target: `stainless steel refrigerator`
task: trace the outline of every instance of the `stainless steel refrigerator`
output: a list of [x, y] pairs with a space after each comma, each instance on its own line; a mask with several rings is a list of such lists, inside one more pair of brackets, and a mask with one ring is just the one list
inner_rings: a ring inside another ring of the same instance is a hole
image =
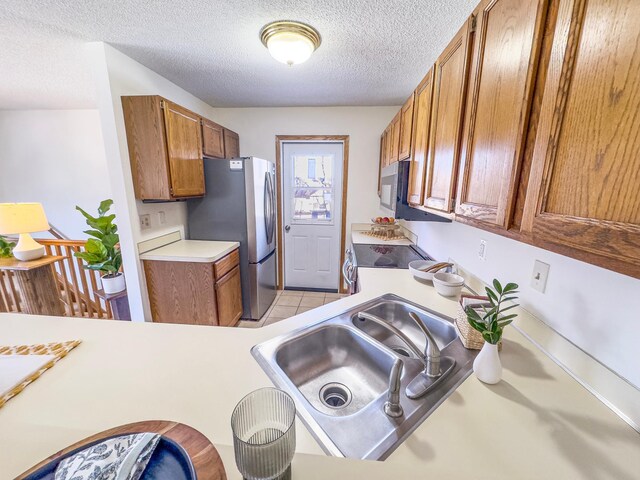
[[240, 241], [240, 265], [244, 318], [259, 320], [276, 298], [276, 264], [275, 231], [276, 227], [275, 162], [253, 157], [245, 157], [228, 160], [204, 159], [204, 168], [206, 187], [206, 197], [199, 199], [188, 200], [188, 222], [189, 238], [199, 240]]

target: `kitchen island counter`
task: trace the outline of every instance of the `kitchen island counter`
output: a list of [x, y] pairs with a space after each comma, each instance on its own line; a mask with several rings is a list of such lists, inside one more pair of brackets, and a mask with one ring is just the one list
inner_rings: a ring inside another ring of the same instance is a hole
[[[28, 344], [77, 339], [83, 343], [0, 409], [0, 477], [10, 479], [58, 450], [85, 437], [120, 424], [153, 419], [175, 420], [190, 425], [205, 434], [218, 448], [230, 479], [241, 479], [234, 462], [230, 419], [234, 406], [249, 391], [272, 384], [250, 353], [251, 347], [270, 338], [322, 320], [385, 293], [393, 293], [448, 316], [454, 316], [457, 301], [439, 296], [430, 285], [415, 282], [406, 270], [359, 269], [362, 292], [263, 328], [247, 329], [123, 322], [11, 314], [0, 314], [0, 344]], [[383, 462], [353, 460], [325, 456], [305, 426], [297, 419], [297, 447], [293, 467], [293, 479], [340, 478], [394, 479], [415, 478], [490, 478], [635, 479], [640, 469], [640, 435], [523, 335], [523, 328], [540, 323], [522, 310], [517, 327], [505, 330], [505, 341], [501, 356], [505, 370], [502, 383], [485, 386], [472, 375]], [[617, 383], [614, 375], [612, 381], [631, 406], [640, 404], [638, 390]], [[558, 334], [544, 331], [549, 338]]]

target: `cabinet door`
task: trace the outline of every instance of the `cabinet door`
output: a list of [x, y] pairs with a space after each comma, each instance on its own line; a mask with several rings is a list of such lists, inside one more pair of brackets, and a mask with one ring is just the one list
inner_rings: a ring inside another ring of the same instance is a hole
[[225, 158], [230, 159], [239, 157], [240, 153], [239, 146], [239, 135], [232, 131], [225, 128], [224, 131], [224, 140]]
[[392, 164], [398, 161], [399, 157], [400, 135], [400, 110], [394, 118], [391, 125], [390, 136], [390, 146], [388, 164]]
[[547, 0], [483, 0], [477, 11], [477, 28], [471, 66], [461, 162], [461, 174], [458, 184], [456, 216], [466, 217], [504, 228], [508, 228], [512, 213], [528, 121], [532, 88], [546, 10]]
[[200, 117], [189, 111], [169, 101], [163, 100], [163, 104], [171, 185], [171, 193], [173, 197], [182, 197], [203, 196], [205, 192]]
[[413, 150], [411, 158], [407, 201], [411, 205], [417, 206], [422, 204], [424, 188], [425, 170], [426, 163], [429, 144], [429, 136], [431, 117], [431, 108], [433, 88], [433, 69], [431, 69], [420, 83], [415, 92], [414, 97], [414, 119]]
[[522, 228], [538, 239], [572, 248], [583, 255], [578, 257], [640, 278], [640, 114], [640, 2], [636, 0], [565, 0], [560, 6], [544, 92], [525, 205]]
[[166, 137], [163, 119], [162, 99], [157, 96], [123, 96], [121, 99], [123, 110], [135, 198], [142, 200], [171, 200], [169, 165], [167, 157]]
[[470, 20], [462, 27], [435, 63], [434, 96], [432, 106], [429, 148], [423, 205], [438, 210], [448, 213], [452, 211], [455, 185], [461, 145], [465, 94], [467, 85], [470, 38], [469, 25], [474, 20]]
[[143, 260], [144, 268], [153, 322], [162, 323], [176, 323], [198, 325], [218, 325], [218, 320], [214, 291], [215, 282], [213, 265], [208, 263], [158, 261]]
[[235, 266], [232, 270], [219, 280], [215, 284], [218, 318], [219, 325], [224, 326], [233, 326], [240, 318], [242, 314], [242, 296], [240, 271], [239, 266]]
[[384, 151], [383, 160], [383, 168], [390, 164], [391, 144], [391, 123], [385, 130], [383, 134]]
[[381, 175], [382, 169], [384, 166], [383, 161], [384, 163], [384, 146], [385, 148], [384, 139], [384, 133], [380, 138], [380, 142], [379, 163], [378, 188], [378, 196], [380, 196], [381, 192]]
[[224, 139], [224, 128], [216, 123], [206, 119], [202, 119], [202, 127], [203, 155], [214, 158], [225, 158]]
[[399, 160], [404, 160], [409, 158], [411, 154], [412, 133], [414, 113], [414, 95], [412, 94], [402, 107], [400, 115], [400, 129], [399, 136], [400, 134], [399, 153]]

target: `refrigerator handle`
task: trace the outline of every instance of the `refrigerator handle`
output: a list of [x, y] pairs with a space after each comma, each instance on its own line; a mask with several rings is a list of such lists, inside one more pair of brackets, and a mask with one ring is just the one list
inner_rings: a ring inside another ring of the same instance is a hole
[[264, 210], [265, 232], [267, 244], [271, 243], [273, 236], [273, 210], [272, 191], [271, 180], [269, 172], [265, 172], [265, 177], [264, 200]]
[[276, 185], [275, 178], [273, 173], [270, 174], [271, 188], [271, 202], [272, 206], [271, 210], [272, 218], [271, 223], [272, 221], [272, 229], [271, 238], [273, 239], [277, 223], [277, 213], [276, 190]]

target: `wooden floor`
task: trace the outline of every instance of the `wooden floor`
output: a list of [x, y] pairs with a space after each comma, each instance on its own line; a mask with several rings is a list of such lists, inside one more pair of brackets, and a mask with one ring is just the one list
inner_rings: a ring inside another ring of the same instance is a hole
[[236, 326], [246, 328], [256, 328], [275, 323], [279, 321], [334, 301], [335, 301], [347, 295], [335, 293], [309, 292], [286, 290], [284, 291], [278, 291], [276, 299], [271, 307], [259, 321], [249, 321], [241, 320]]

